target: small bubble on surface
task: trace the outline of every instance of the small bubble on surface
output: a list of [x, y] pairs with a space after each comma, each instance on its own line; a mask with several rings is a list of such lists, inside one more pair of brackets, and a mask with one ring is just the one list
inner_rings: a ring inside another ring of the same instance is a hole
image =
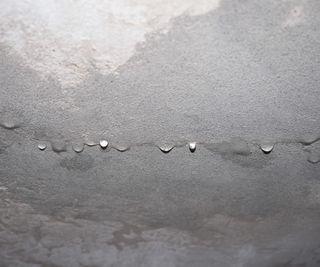
[[99, 143], [101, 148], [106, 149], [108, 145], [109, 144], [107, 140], [100, 140], [100, 142]]
[[189, 149], [192, 153], [195, 152], [196, 148], [196, 142], [190, 142], [189, 145]]

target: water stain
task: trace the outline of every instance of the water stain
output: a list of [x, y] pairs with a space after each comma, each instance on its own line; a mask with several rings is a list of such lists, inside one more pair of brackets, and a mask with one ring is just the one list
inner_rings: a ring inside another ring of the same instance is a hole
[[56, 152], [54, 153], [59, 153], [66, 152], [67, 150], [67, 146], [65, 142], [60, 140], [55, 140], [57, 141], [52, 141], [51, 143], [52, 151]]
[[210, 143], [204, 144], [205, 148], [212, 152], [218, 153], [219, 154], [223, 156], [231, 156], [236, 155], [247, 156], [251, 154], [251, 150], [247, 142], [244, 140], [240, 138], [232, 138], [230, 142], [224, 141], [220, 143], [218, 143], [208, 144]]
[[[272, 155], [261, 155], [260, 150], [255, 149], [255, 150], [251, 149], [248, 143], [244, 140], [240, 138], [235, 138], [228, 142], [224, 141], [219, 143], [203, 143], [203, 145], [206, 149], [214, 154], [220, 155], [223, 159], [232, 161], [233, 163], [243, 167], [256, 169], [260, 169], [265, 167], [271, 164], [275, 157]], [[270, 150], [270, 147], [267, 149], [265, 150]]]
[[92, 168], [94, 163], [94, 159], [89, 155], [83, 153], [81, 154], [75, 154], [75, 156], [71, 158], [65, 158], [60, 162], [60, 166], [69, 170], [76, 171], [80, 171], [84, 172], [87, 171]]
[[[203, 1], [195, 0], [150, 1], [142, 0], [115, 0], [69, 1], [57, 2], [53, 0], [47, 0], [45, 6], [42, 0], [25, 1], [15, 0], [1, 0], [0, 5], [0, 42], [5, 44], [22, 58], [24, 62], [42, 76], [54, 77], [65, 88], [77, 85], [87, 77], [91, 70], [107, 75], [126, 63], [134, 54], [137, 45], [145, 42], [148, 35], [158, 32], [167, 33], [172, 27], [174, 19], [183, 15], [196, 16], [207, 13], [219, 7], [221, 0], [207, 0]], [[97, 10], [103, 11], [102, 15]]]

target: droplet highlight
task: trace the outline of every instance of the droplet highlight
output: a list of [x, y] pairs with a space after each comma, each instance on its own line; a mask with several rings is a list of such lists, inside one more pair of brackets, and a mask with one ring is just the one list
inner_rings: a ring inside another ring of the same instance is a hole
[[168, 153], [173, 150], [174, 146], [172, 145], [165, 144], [161, 146], [159, 146], [159, 149], [164, 153]]
[[193, 154], [195, 152], [196, 148], [196, 142], [190, 142], [189, 145], [189, 149]]
[[38, 149], [42, 151], [46, 149], [47, 147], [47, 145], [43, 143], [39, 143], [41, 144], [38, 144]]
[[109, 144], [107, 140], [100, 140], [99, 145], [100, 143], [100, 147], [103, 149], [106, 149], [108, 145]]
[[267, 144], [262, 144], [261, 143], [260, 148], [263, 152], [263, 153], [267, 154], [271, 153], [272, 149], [273, 151], [274, 145], [275, 144], [265, 143]]
[[84, 144], [82, 143], [77, 143], [79, 144], [74, 144], [72, 147], [73, 150], [77, 153], [81, 153], [84, 149]]

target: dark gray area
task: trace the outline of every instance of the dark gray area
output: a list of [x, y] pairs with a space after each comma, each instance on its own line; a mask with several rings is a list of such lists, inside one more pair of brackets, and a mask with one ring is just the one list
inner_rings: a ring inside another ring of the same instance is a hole
[[[42, 80], [36, 72], [24, 66], [22, 60], [2, 44], [0, 51], [0, 266], [46, 267], [153, 266], [275, 267], [320, 266], [320, 74], [320, 4], [319, 0], [293, 1], [223, 0], [219, 8], [208, 14], [196, 17], [181, 16], [174, 21], [174, 26], [166, 35], [149, 35], [147, 41], [130, 61], [118, 69], [118, 74], [106, 76], [94, 72], [79, 86], [65, 90], [54, 79]], [[291, 9], [303, 3], [304, 17], [302, 22], [291, 26], [283, 26]], [[82, 152], [76, 153], [72, 148], [89, 141], [97, 142], [95, 146], [85, 145]], [[270, 153], [264, 153], [259, 147], [265, 143], [275, 145]], [[186, 144], [192, 141], [197, 142], [197, 150], [192, 154]], [[109, 140], [109, 147], [103, 151], [98, 144], [101, 139]], [[165, 145], [176, 146], [168, 153], [162, 152], [157, 148]], [[38, 149], [39, 142], [48, 145], [44, 152]]]

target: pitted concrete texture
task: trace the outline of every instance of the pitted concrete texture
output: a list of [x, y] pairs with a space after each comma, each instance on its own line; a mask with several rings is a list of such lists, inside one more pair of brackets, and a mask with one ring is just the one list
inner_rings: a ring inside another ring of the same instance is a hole
[[[320, 2], [316, 0], [286, 0], [156, 1], [131, 0], [111, 1], [16, 1], [2, 0], [0, 4], [0, 253], [0, 267], [79, 267], [139, 266], [170, 267], [275, 267], [320, 266]], [[104, 149], [99, 145], [101, 139], [109, 142]], [[190, 142], [195, 142], [195, 150], [190, 151]]]

